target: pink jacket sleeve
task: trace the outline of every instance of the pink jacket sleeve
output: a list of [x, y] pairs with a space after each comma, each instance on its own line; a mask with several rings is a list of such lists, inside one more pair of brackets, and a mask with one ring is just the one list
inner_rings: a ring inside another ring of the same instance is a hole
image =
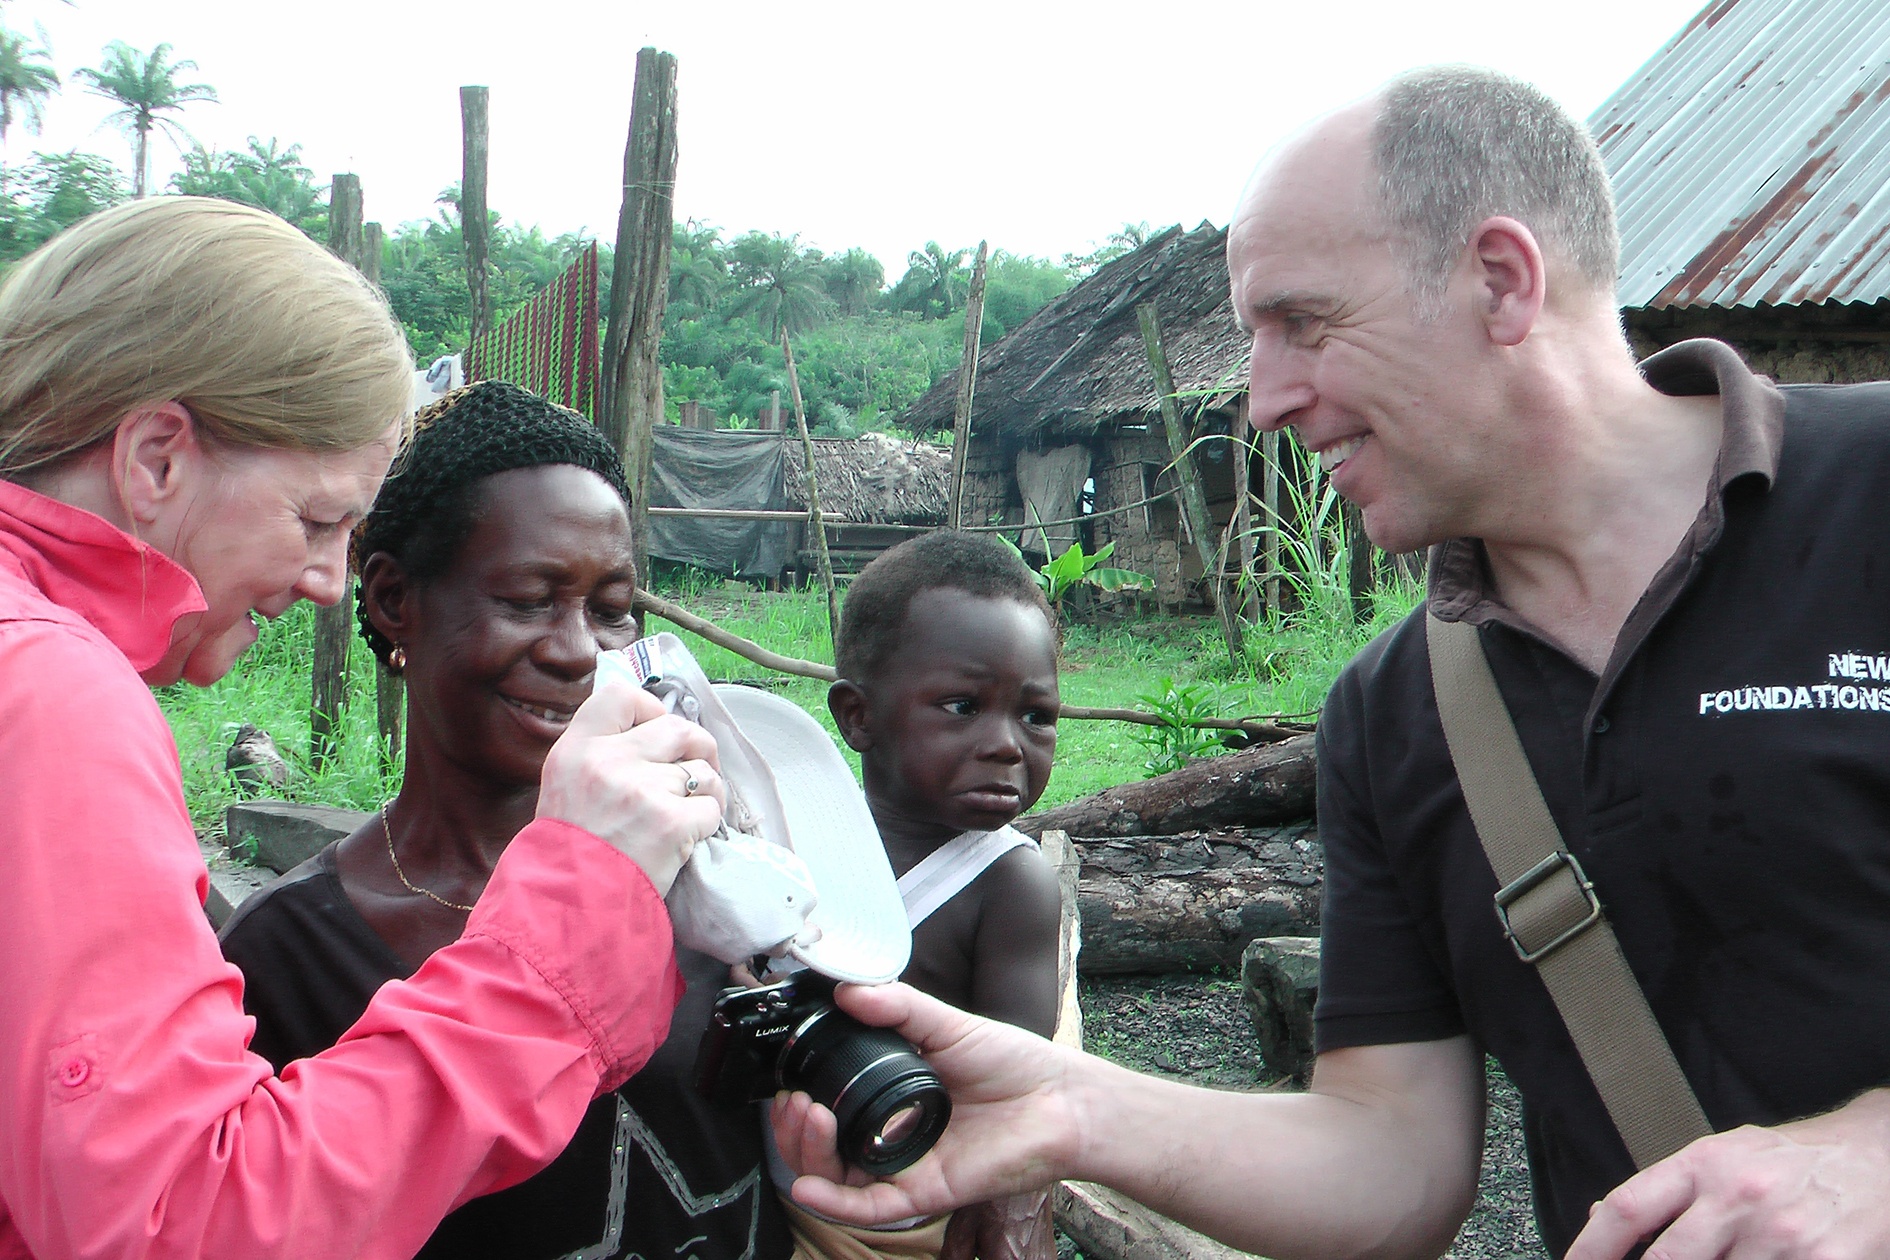
[[533, 823], [508, 848], [460, 941], [438, 952], [410, 982], [387, 984], [339, 1045], [276, 1076], [250, 1052], [238, 971], [223, 961], [201, 907], [207, 879], [181, 793], [175, 747], [156, 704], [114, 650], [66, 627], [18, 621], [0, 627], [0, 1157], [0, 1257], [410, 1257], [453, 1205], [529, 1176], [562, 1149], [592, 1097], [624, 1080], [660, 1045], [681, 989], [664, 905], [636, 864], [591, 835], [560, 823]]

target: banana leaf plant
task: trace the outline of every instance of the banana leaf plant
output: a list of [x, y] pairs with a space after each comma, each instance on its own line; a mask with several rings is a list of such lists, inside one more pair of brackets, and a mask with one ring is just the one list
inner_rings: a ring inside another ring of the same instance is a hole
[[[1059, 555], [1032, 570], [1046, 597], [1053, 606], [1058, 606], [1069, 591], [1079, 586], [1086, 586], [1106, 592], [1153, 589], [1153, 578], [1136, 571], [1107, 567], [1102, 564], [1115, 550], [1115, 542], [1107, 543], [1095, 553], [1086, 553], [1079, 540]], [[1005, 544], [1022, 559], [1021, 550], [1007, 538], [998, 535]]]

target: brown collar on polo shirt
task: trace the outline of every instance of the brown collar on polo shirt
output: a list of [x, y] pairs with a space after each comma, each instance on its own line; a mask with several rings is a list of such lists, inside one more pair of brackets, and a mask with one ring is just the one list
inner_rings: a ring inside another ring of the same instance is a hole
[[[1752, 373], [1729, 345], [1702, 338], [1678, 343], [1641, 362], [1640, 371], [1652, 386], [1670, 396], [1719, 395], [1722, 409], [1722, 440], [1710, 492], [1694, 522], [1672, 556], [1656, 574], [1625, 622], [1596, 692], [1598, 697], [1685, 585], [1702, 556], [1718, 538], [1724, 523], [1723, 494], [1734, 481], [1751, 474], [1772, 482], [1783, 439], [1784, 397], [1770, 380]], [[1506, 624], [1548, 643], [1547, 636], [1502, 602], [1494, 590], [1482, 540], [1458, 537], [1434, 546], [1429, 557], [1428, 610], [1442, 620]]]

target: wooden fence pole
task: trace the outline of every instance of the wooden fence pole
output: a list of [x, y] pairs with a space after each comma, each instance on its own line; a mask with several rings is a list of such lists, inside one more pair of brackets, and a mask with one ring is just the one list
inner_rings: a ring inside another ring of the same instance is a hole
[[[404, 714], [404, 679], [377, 661], [375, 666], [378, 750], [383, 774], [389, 774], [396, 763], [402, 746], [402, 725]], [[381, 266], [384, 243], [383, 227], [379, 222], [364, 223], [361, 268], [363, 276], [378, 288], [381, 284]]]
[[1364, 529], [1361, 510], [1348, 500], [1343, 502], [1342, 518], [1344, 525], [1348, 555], [1348, 584], [1352, 615], [1355, 625], [1366, 625], [1372, 617], [1372, 596], [1375, 586], [1375, 549]]
[[980, 240], [966, 307], [966, 322], [954, 416], [952, 459], [948, 511], [948, 527], [956, 531], [963, 526], [963, 492], [971, 429], [970, 424], [981, 345], [982, 317], [985, 289], [988, 242]]
[[362, 228], [362, 244], [359, 269], [364, 277], [378, 289], [382, 283], [382, 256], [384, 249], [384, 232], [381, 222], [366, 222]]
[[489, 331], [492, 314], [488, 279], [489, 233], [487, 194], [488, 122], [489, 87], [463, 85], [460, 89], [463, 141], [463, 157], [460, 202], [462, 233], [469, 292], [470, 340], [476, 342]]
[[[316, 609], [311, 687], [309, 764], [312, 772], [319, 773], [328, 765], [337, 749], [347, 687], [347, 657], [354, 624], [354, 607], [351, 578], [344, 574], [342, 597], [335, 605]], [[338, 257], [359, 269], [363, 261], [363, 207], [361, 181], [356, 174], [336, 174], [331, 181], [328, 248]]]
[[658, 355], [665, 309], [673, 229], [673, 201], [677, 151], [676, 57], [647, 46], [638, 52], [631, 118], [623, 165], [623, 183], [604, 345], [601, 358], [602, 404], [598, 412], [600, 427], [622, 454], [632, 494], [631, 511], [634, 551], [639, 573], [648, 574], [648, 483], [655, 429], [663, 414], [663, 381]]
[[1269, 613], [1280, 614], [1280, 573], [1281, 551], [1280, 519], [1280, 464], [1281, 433], [1276, 429], [1260, 434], [1260, 454], [1263, 462], [1261, 503], [1265, 519], [1262, 558], [1265, 607]]
[[1218, 612], [1231, 661], [1237, 668], [1244, 662], [1244, 641], [1237, 617], [1223, 587], [1222, 563], [1215, 549], [1206, 502], [1175, 396], [1175, 388], [1162, 339], [1157, 307], [1151, 300], [1136, 306], [1150, 369], [1155, 382], [1172, 462], [1181, 485], [1183, 504], [1203, 569], [1206, 589]]
[[1240, 615], [1250, 617], [1258, 604], [1255, 568], [1255, 533], [1252, 517], [1251, 471], [1252, 439], [1248, 421], [1248, 397], [1244, 393], [1239, 401], [1233, 423], [1235, 504], [1234, 524], [1239, 560], [1239, 573], [1237, 609]]
[[819, 501], [814, 449], [804, 411], [804, 407], [788, 333], [783, 329], [781, 338], [792, 404], [802, 445], [805, 463], [805, 490], [808, 501], [808, 517], [809, 531], [814, 540], [818, 575], [826, 594], [832, 642], [837, 645], [840, 612], [825, 526]]
[[1060, 893], [1060, 912], [1058, 956], [1059, 1001], [1053, 1040], [1077, 1050], [1082, 1050], [1082, 1016], [1079, 998], [1078, 971], [1081, 937], [1079, 903], [1080, 857], [1065, 831], [1053, 828], [1044, 831], [1039, 840], [1040, 850], [1057, 875]]

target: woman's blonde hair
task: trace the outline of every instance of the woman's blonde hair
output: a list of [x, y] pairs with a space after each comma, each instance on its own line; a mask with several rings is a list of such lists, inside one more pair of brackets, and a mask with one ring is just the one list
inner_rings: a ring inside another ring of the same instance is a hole
[[403, 333], [380, 294], [357, 273], [281, 219], [260, 210], [211, 199], [174, 197], [139, 201], [94, 215], [55, 237], [12, 269], [0, 287], [0, 478], [16, 479], [54, 466], [111, 435], [124, 415], [142, 405], [172, 401], [185, 405], [210, 439], [237, 446], [346, 451], [375, 441], [411, 408], [413, 366]]

